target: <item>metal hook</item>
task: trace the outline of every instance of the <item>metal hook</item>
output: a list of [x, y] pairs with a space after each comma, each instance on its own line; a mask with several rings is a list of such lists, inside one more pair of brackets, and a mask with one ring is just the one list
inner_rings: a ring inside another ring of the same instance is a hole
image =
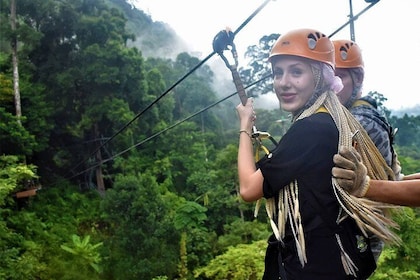
[[[216, 53], [220, 54], [219, 55], [225, 63], [228, 68], [231, 69], [238, 66], [238, 57], [236, 49], [236, 47], [233, 41], [235, 36], [234, 34], [228, 26], [226, 29], [221, 31], [217, 34], [213, 40], [213, 49]], [[229, 63], [228, 59], [224, 56], [223, 51], [225, 50], [229, 50], [230, 48], [232, 55], [234, 59], [234, 63], [233, 65]]]

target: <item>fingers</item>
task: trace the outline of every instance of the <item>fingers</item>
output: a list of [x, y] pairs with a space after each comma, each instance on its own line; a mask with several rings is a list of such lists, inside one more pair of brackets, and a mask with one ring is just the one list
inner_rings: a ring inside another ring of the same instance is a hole
[[[361, 157], [360, 155], [354, 147], [347, 147], [341, 146], [339, 149], [339, 156], [335, 159], [338, 163], [336, 164], [344, 168], [356, 170], [361, 163]], [[348, 161], [349, 161], [353, 163], [354, 167], [350, 167], [350, 163]], [[345, 158], [347, 160], [349, 160], [345, 162]], [[340, 156], [342, 157], [344, 158], [340, 158]]]
[[[359, 155], [356, 150], [352, 147], [350, 148], [342, 146], [339, 149], [339, 154], [351, 161], [355, 163], [356, 163], [360, 160], [360, 156]], [[359, 156], [359, 158], [357, 157]]]
[[354, 163], [362, 161], [361, 155], [359, 153], [354, 147], [347, 147], [341, 146], [339, 150], [339, 153], [348, 159], [354, 162]]
[[356, 150], [353, 146], [349, 148], [343, 146], [339, 148], [339, 153], [333, 156], [333, 160], [336, 165], [332, 170], [332, 175], [336, 178], [337, 182], [341, 187], [349, 192], [354, 195], [359, 196], [360, 190], [365, 190], [365, 181], [367, 176], [367, 170], [364, 164], [362, 163], [360, 154]]
[[346, 169], [339, 168], [337, 167], [333, 167], [332, 171], [332, 175], [337, 178], [339, 179], [354, 180], [355, 176], [355, 175], [354, 171]]
[[353, 180], [339, 179], [337, 177], [337, 181], [340, 186], [346, 191], [352, 193], [354, 190], [354, 182]]
[[255, 114], [253, 103], [254, 103], [254, 99], [251, 97], [247, 99], [247, 103], [245, 105], [247, 108], [252, 109], [252, 113], [250, 117], [250, 119], [253, 123], [255, 121], [257, 117], [256, 116], [256, 112]]
[[253, 98], [248, 98], [246, 104], [242, 106], [242, 103], [238, 104], [236, 108], [239, 117], [240, 123], [240, 128], [249, 131], [251, 131], [253, 126], [254, 126], [256, 118], [257, 118], [253, 107]]
[[249, 106], [253, 107], [253, 105], [254, 99], [251, 97], [247, 99], [247, 101], [246, 105]]
[[354, 170], [356, 166], [354, 162], [350, 160], [345, 157], [344, 157], [340, 154], [335, 154], [333, 157], [333, 161], [336, 165], [337, 166], [341, 168], [352, 170]]

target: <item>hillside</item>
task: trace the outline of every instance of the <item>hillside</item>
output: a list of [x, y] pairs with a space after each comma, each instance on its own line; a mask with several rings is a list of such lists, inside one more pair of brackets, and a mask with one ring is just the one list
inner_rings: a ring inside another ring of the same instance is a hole
[[187, 45], [167, 23], [152, 20], [152, 18], [143, 11], [137, 9], [125, 0], [107, 0], [110, 6], [117, 8], [122, 11], [127, 19], [127, 29], [135, 35], [135, 40], [129, 42], [129, 46], [134, 46], [141, 50], [143, 55], [146, 57], [157, 57], [174, 58], [178, 53], [186, 51], [188, 49]]

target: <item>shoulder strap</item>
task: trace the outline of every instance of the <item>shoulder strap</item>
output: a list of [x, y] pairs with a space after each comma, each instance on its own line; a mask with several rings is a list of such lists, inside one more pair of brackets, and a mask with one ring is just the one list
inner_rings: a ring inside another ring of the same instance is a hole
[[329, 111], [323, 106], [319, 107], [316, 111], [316, 113], [321, 113], [319, 112], [325, 113], [329, 113]]
[[366, 105], [366, 106], [375, 107], [372, 104], [364, 100], [360, 99], [357, 100], [353, 103], [351, 107], [353, 108], [356, 107]]

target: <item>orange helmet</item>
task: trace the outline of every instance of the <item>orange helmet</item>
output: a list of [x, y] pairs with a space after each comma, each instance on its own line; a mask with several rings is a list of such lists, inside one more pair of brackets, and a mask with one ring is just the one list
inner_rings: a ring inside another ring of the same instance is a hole
[[335, 40], [333, 42], [335, 49], [335, 54], [336, 68], [364, 68], [364, 64], [362, 56], [360, 47], [354, 42], [350, 40]]
[[335, 68], [334, 46], [328, 37], [321, 32], [313, 29], [297, 29], [289, 32], [279, 37], [272, 48], [269, 58], [269, 62], [273, 57], [281, 55], [290, 55], [302, 57], [326, 63], [334, 68]]

